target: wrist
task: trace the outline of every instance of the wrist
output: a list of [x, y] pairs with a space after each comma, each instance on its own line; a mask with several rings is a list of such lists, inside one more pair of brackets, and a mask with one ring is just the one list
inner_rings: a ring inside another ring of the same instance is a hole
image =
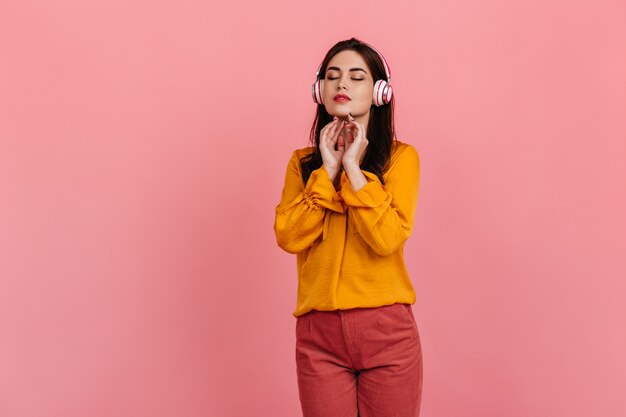
[[347, 160], [343, 162], [343, 168], [346, 172], [347, 175], [348, 173], [349, 172], [353, 172], [357, 170], [361, 171], [360, 170], [360, 167], [358, 163], [355, 161]]
[[357, 164], [347, 164], [345, 167], [346, 175], [352, 187], [355, 192], [359, 190], [367, 184], [367, 179]]
[[325, 169], [331, 182], [335, 182], [339, 172], [339, 167], [335, 168], [324, 165], [324, 169]]

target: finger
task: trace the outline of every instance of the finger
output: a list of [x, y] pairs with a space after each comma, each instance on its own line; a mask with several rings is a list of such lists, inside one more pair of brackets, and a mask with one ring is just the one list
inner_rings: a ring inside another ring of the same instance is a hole
[[349, 128], [355, 132], [356, 133], [358, 129], [358, 126], [356, 122], [352, 121], [351, 120], [348, 124]]
[[356, 139], [362, 141], [364, 138], [365, 140], [365, 135], [364, 126], [361, 124], [357, 124], [356, 128], [357, 130], [357, 135]]
[[338, 143], [338, 149], [339, 151], [343, 151], [345, 148], [345, 143], [344, 138], [342, 134], [340, 134], [337, 139]]
[[341, 134], [344, 127], [343, 128], [343, 123], [339, 123], [334, 132], [333, 131], [332, 143], [335, 143], [339, 135]]
[[334, 142], [334, 137], [335, 137], [338, 124], [339, 124], [338, 121], [334, 121], [329, 127], [329, 128], [325, 133], [327, 140], [329, 144], [333, 144]]
[[348, 130], [347, 131], [347, 139], [350, 143], [354, 142], [356, 133], [354, 127], [350, 126]]
[[348, 119], [347, 121], [349, 126], [355, 128], [360, 124], [354, 119]]
[[338, 123], [337, 127], [340, 131], [341, 130], [345, 129], [346, 125], [346, 121], [342, 120], [338, 121]]
[[334, 146], [335, 142], [336, 144], [338, 134], [340, 133], [342, 128], [341, 123], [339, 120], [337, 123], [329, 133], [329, 142]]
[[349, 126], [346, 130], [346, 138], [345, 136], [347, 142], [352, 143], [353, 141], [353, 131]]
[[329, 130], [332, 131], [337, 122], [335, 119], [334, 121], [326, 125], [320, 132], [320, 141], [326, 144], [327, 144], [329, 135]]
[[333, 130], [333, 129], [336, 125], [338, 121], [336, 120], [334, 120], [322, 128], [321, 133], [328, 134], [328, 132]]
[[354, 140], [358, 140], [360, 133], [359, 126], [353, 123], [352, 125], [352, 129], [353, 135]]
[[365, 126], [361, 126], [361, 134], [366, 147], [369, 142], [366, 136]]

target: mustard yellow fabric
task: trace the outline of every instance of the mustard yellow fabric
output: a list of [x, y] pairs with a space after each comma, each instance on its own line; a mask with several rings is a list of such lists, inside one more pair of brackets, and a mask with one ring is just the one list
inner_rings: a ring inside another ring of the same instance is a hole
[[287, 252], [297, 255], [298, 288], [296, 309], [292, 314], [297, 317], [313, 309], [324, 311], [362, 307], [375, 307], [397, 303], [415, 303], [416, 296], [405, 265], [403, 250], [406, 241], [412, 232], [419, 188], [419, 155], [414, 146], [395, 140], [388, 170], [383, 174], [384, 184], [372, 173], [362, 169], [368, 183], [355, 193], [345, 172], [341, 173], [340, 183], [335, 187], [323, 166], [312, 172], [307, 184], [303, 184], [299, 159], [313, 151], [312, 147], [294, 150], [288, 165], [280, 203], [276, 206], [274, 228], [278, 246]]

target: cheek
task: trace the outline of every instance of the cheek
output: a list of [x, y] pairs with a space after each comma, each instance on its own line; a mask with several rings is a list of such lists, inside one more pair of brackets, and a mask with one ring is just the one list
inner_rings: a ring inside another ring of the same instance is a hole
[[373, 88], [370, 86], [363, 86], [363, 87], [356, 89], [355, 90], [355, 96], [358, 96], [359, 100], [362, 101], [371, 101], [373, 96]]
[[371, 105], [372, 103], [372, 97], [373, 92], [371, 90], [365, 89], [364, 90], [359, 92], [358, 95], [355, 94], [356, 97], [355, 104], [357, 104], [357, 102], [360, 107], [367, 107]]

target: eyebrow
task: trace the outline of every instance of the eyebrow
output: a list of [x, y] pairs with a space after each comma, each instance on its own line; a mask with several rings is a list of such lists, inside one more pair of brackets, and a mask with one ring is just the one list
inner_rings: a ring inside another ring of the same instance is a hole
[[[367, 74], [367, 73], [364, 69], [356, 67], [354, 68], [350, 68], [349, 71], [362, 71]], [[326, 69], [327, 71], [332, 70], [340, 71], [340, 68], [333, 66], [331, 67], [329, 67]]]

